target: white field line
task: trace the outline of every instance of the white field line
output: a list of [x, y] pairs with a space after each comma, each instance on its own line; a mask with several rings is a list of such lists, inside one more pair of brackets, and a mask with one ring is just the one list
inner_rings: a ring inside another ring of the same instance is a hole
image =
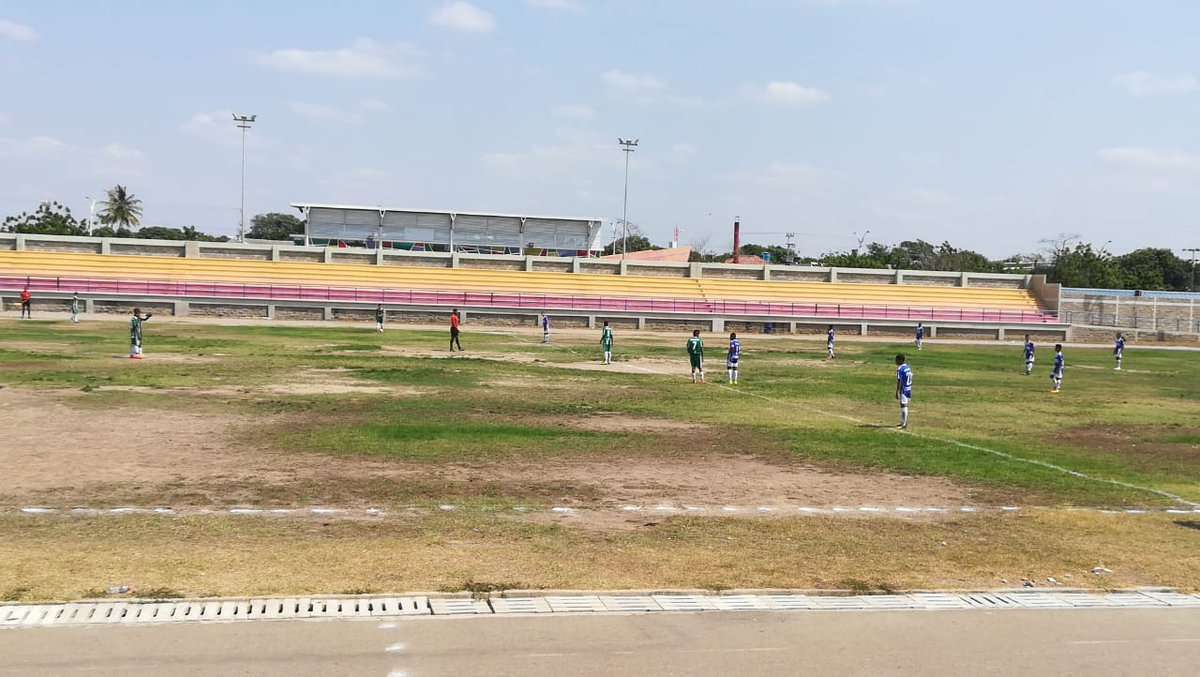
[[[1042, 460], [1026, 458], [1009, 453], [949, 438], [909, 431], [906, 434], [930, 441], [935, 441], [989, 454], [1012, 461], [1041, 467], [1092, 482], [1103, 483], [1152, 494], [1192, 507], [1200, 506], [1200, 504], [1165, 491], [1109, 478], [1097, 477]], [[761, 399], [772, 403], [797, 408], [801, 407], [798, 403], [784, 401], [724, 384], [714, 383], [717, 387], [733, 392]], [[805, 404], [803, 409], [826, 417], [839, 419], [864, 426], [865, 421], [856, 417], [815, 408]], [[654, 370], [636, 365], [626, 365], [632, 368], [639, 369], [648, 373], [664, 376], [674, 376], [672, 374]]]

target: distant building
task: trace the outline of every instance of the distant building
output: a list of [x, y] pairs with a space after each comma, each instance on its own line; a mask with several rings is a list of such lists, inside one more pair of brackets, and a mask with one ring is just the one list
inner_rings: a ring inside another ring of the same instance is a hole
[[530, 254], [552, 256], [591, 256], [600, 251], [602, 219], [422, 210], [360, 206], [292, 203], [305, 217], [304, 243], [313, 245], [342, 247], [361, 246], [420, 251], [441, 251], [502, 254]]
[[[625, 253], [624, 258], [628, 260], [642, 262], [689, 262], [691, 247], [672, 247], [672, 248], [652, 250], [643, 250]], [[606, 260], [618, 260], [622, 259], [622, 254], [618, 253], [599, 257]]]

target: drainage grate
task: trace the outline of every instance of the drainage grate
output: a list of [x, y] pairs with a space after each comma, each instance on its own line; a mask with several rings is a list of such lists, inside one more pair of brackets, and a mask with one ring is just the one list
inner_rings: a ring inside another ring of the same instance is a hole
[[712, 597], [697, 595], [654, 595], [653, 598], [664, 611], [700, 611], [717, 610]]
[[927, 610], [943, 610], [966, 609], [972, 608], [970, 604], [963, 596], [954, 594], [944, 593], [915, 593], [910, 596], [921, 605], [919, 607]]
[[807, 610], [815, 608], [812, 598], [804, 595], [768, 595], [763, 597], [770, 608], [780, 610]]
[[760, 610], [770, 608], [767, 600], [761, 596], [753, 595], [732, 595], [728, 596], [719, 596], [715, 598], [714, 602], [718, 610], [729, 611], [737, 611]]
[[434, 615], [456, 615], [487, 614], [492, 612], [491, 608], [485, 600], [461, 599], [429, 599], [430, 609]]
[[991, 593], [970, 593], [962, 596], [971, 607], [978, 608], [992, 609], [1015, 608], [1020, 608], [1020, 604], [1009, 596], [1003, 594]]
[[600, 612], [606, 610], [601, 600], [595, 596], [548, 596], [545, 599], [554, 612]]
[[493, 611], [497, 614], [522, 613], [547, 613], [553, 611], [545, 598], [495, 598], [490, 601]]
[[652, 597], [646, 596], [601, 596], [600, 599], [607, 611], [628, 612], [639, 612], [662, 611], [663, 609]]
[[858, 598], [866, 603], [867, 608], [882, 610], [900, 610], [921, 608], [923, 606], [908, 595], [871, 595]]
[[1012, 593], [1012, 598], [1024, 608], [1071, 608], [1071, 603], [1057, 595], [1048, 593], [1032, 592]]
[[1200, 595], [1191, 595], [1170, 591], [1164, 592], [1146, 592], [1141, 594], [1158, 602], [1172, 606], [1187, 607], [1200, 607]]
[[861, 598], [856, 596], [828, 597], [819, 596], [813, 598], [814, 608], [821, 610], [860, 610], [868, 608], [867, 604], [863, 602]]

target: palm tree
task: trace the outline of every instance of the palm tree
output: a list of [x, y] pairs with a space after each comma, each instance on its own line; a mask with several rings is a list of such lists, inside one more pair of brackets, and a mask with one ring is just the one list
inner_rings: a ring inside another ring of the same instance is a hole
[[123, 186], [118, 184], [107, 191], [107, 199], [101, 203], [103, 207], [99, 214], [100, 221], [107, 225], [116, 225], [123, 229], [139, 225], [142, 212], [142, 201], [138, 199]]

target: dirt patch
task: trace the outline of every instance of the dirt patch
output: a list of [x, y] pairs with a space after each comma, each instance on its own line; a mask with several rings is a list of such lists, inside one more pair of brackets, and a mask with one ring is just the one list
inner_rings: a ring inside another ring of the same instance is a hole
[[[169, 363], [190, 364], [208, 364], [218, 362], [220, 358], [209, 355], [192, 355], [176, 353], [166, 353], [146, 352], [143, 361], [146, 362]], [[115, 359], [129, 359], [127, 354], [110, 356]]]
[[[689, 375], [690, 369], [686, 359], [673, 360], [657, 358], [644, 358], [646, 359], [617, 360], [610, 364], [606, 365], [598, 361], [563, 363], [547, 363], [546, 366], [576, 370], [627, 373], [637, 374], [674, 375]], [[717, 369], [719, 364], [714, 360], [708, 360], [710, 369]], [[723, 361], [719, 365], [723, 369]]]
[[1083, 428], [1073, 428], [1062, 431], [1050, 437], [1049, 441], [1088, 451], [1117, 454], [1138, 467], [1156, 469], [1171, 468], [1181, 470], [1200, 469], [1200, 444], [1183, 441], [1174, 443], [1170, 440], [1200, 440], [1200, 428], [1181, 426], [1094, 426]]

